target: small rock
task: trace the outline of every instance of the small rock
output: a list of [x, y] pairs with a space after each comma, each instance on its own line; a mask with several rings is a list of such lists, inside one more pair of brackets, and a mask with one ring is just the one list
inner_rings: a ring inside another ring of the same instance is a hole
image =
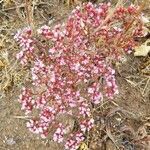
[[9, 138], [5, 140], [5, 143], [8, 145], [12, 145], [16, 144], [16, 140], [15, 142], [13, 138]]

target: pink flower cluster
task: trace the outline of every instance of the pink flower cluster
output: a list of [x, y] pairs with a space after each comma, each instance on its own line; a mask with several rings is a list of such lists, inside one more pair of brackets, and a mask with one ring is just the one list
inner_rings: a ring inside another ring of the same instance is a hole
[[82, 132], [85, 133], [86, 131], [90, 131], [90, 128], [91, 130], [94, 126], [94, 119], [92, 118], [88, 120], [83, 120], [85, 121], [81, 122], [80, 127]]
[[32, 38], [32, 34], [31, 34], [32, 32], [30, 28], [28, 27], [29, 28], [25, 28], [23, 31], [19, 30], [15, 36], [14, 37], [14, 38], [19, 44], [22, 49], [16, 56], [17, 59], [19, 59], [22, 65], [27, 64], [29, 61], [30, 58], [31, 60], [34, 56], [34, 40]]
[[65, 133], [65, 129], [61, 123], [60, 123], [58, 128], [56, 130], [53, 136], [53, 140], [56, 142], [60, 143], [63, 142], [64, 137], [63, 139], [63, 137]]
[[69, 136], [71, 137], [68, 139], [67, 140], [65, 144], [65, 149], [68, 150], [77, 150], [78, 149], [81, 142], [85, 139], [83, 134], [80, 132], [78, 132]]
[[[92, 106], [99, 104], [104, 97], [113, 99], [116, 94], [118, 94], [118, 88], [116, 84], [115, 71], [112, 66], [112, 61], [118, 61], [122, 57], [124, 52], [130, 52], [136, 43], [134, 40], [135, 35], [142, 36], [142, 23], [138, 14], [138, 7], [132, 6], [126, 7], [120, 7], [115, 10], [114, 14], [109, 17], [110, 4], [101, 3], [98, 5], [94, 5], [91, 3], [86, 3], [80, 8], [79, 6], [74, 10], [64, 24], [60, 25], [60, 24], [52, 28], [45, 25], [38, 29], [38, 35], [34, 37], [31, 29], [27, 28], [17, 33], [15, 37], [22, 49], [17, 55], [17, 59], [19, 59], [24, 66], [30, 62], [31, 68], [32, 84], [31, 88], [24, 88], [19, 98], [22, 108], [28, 115], [35, 114], [34, 112], [38, 112], [27, 124], [27, 126], [31, 132], [38, 134], [45, 138], [53, 127], [56, 129], [53, 135], [53, 140], [59, 143], [65, 142], [65, 149], [76, 150], [85, 138], [86, 131], [90, 131], [94, 126], [94, 120], [92, 116]], [[58, 118], [63, 114], [69, 115], [73, 118], [77, 118], [79, 126], [78, 131], [72, 131], [71, 135], [66, 135], [68, 126], [63, 124]], [[47, 45], [43, 44], [39, 39], [42, 39], [46, 41]]]
[[26, 111], [26, 114], [30, 113], [32, 110], [34, 106], [35, 102], [33, 98], [31, 97], [32, 93], [30, 89], [23, 88], [22, 91], [22, 93], [19, 97], [19, 101], [22, 105], [21, 109]]

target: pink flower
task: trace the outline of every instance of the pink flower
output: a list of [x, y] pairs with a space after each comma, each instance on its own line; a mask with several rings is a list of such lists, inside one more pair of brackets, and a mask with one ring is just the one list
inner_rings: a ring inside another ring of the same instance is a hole
[[74, 135], [72, 134], [65, 144], [65, 149], [68, 150], [77, 150], [78, 149], [81, 142], [85, 139], [83, 134], [80, 132], [75, 133]]
[[85, 133], [86, 131], [90, 131], [90, 128], [91, 130], [94, 126], [94, 119], [92, 118], [88, 119], [90, 120], [85, 120], [81, 122], [80, 127], [82, 132]]
[[53, 140], [56, 142], [60, 143], [63, 142], [64, 138], [63, 138], [65, 131], [65, 130], [62, 124], [60, 123], [58, 128], [56, 130], [53, 136]]

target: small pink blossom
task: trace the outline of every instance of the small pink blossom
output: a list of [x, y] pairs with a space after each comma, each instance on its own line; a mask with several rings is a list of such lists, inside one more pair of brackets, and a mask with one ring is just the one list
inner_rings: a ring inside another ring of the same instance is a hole
[[67, 141], [65, 145], [65, 149], [68, 150], [77, 150], [79, 147], [81, 142], [85, 139], [83, 134], [81, 132], [77, 132], [77, 133], [74, 134], [76, 135], [71, 135], [70, 138], [67, 139]]
[[59, 126], [56, 130], [53, 136], [53, 140], [56, 142], [60, 143], [63, 142], [64, 138], [63, 138], [65, 131], [65, 130], [62, 124], [59, 124]]

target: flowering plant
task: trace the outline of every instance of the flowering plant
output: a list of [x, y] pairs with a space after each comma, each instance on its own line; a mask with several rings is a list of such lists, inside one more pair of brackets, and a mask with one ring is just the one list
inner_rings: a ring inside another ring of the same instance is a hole
[[[18, 31], [15, 37], [16, 41], [20, 44], [21, 50], [17, 55], [17, 59], [24, 65], [31, 64], [32, 85], [31, 88], [23, 87], [19, 100], [26, 115], [31, 115], [35, 110], [39, 113], [27, 122], [27, 126], [31, 132], [39, 134], [44, 138], [46, 138], [52, 128], [55, 129], [53, 136], [53, 140], [59, 142], [57, 143], [65, 142], [65, 149], [74, 150], [78, 148], [80, 144], [85, 138], [85, 133], [94, 127], [94, 120], [92, 112], [93, 106], [97, 105], [102, 101], [103, 97], [107, 97], [111, 99], [118, 93], [118, 88], [116, 84], [115, 71], [112, 66], [112, 61], [118, 61], [121, 59], [125, 52], [131, 53], [133, 48], [136, 44], [134, 37], [142, 35], [142, 23], [139, 14], [139, 7], [131, 5], [126, 8], [122, 6], [118, 7], [112, 12], [110, 12], [111, 8], [110, 3], [101, 3], [98, 5], [94, 5], [91, 3], [87, 3], [80, 7], [76, 7], [64, 24], [59, 24], [52, 28], [45, 25], [37, 30], [38, 35], [33, 33], [32, 28], [26, 28], [22, 31]], [[60, 119], [62, 115], [67, 116], [74, 119], [78, 125], [78, 129], [70, 129], [70, 124], [65, 122], [63, 123]], [[42, 38], [47, 43], [41, 43]]]

